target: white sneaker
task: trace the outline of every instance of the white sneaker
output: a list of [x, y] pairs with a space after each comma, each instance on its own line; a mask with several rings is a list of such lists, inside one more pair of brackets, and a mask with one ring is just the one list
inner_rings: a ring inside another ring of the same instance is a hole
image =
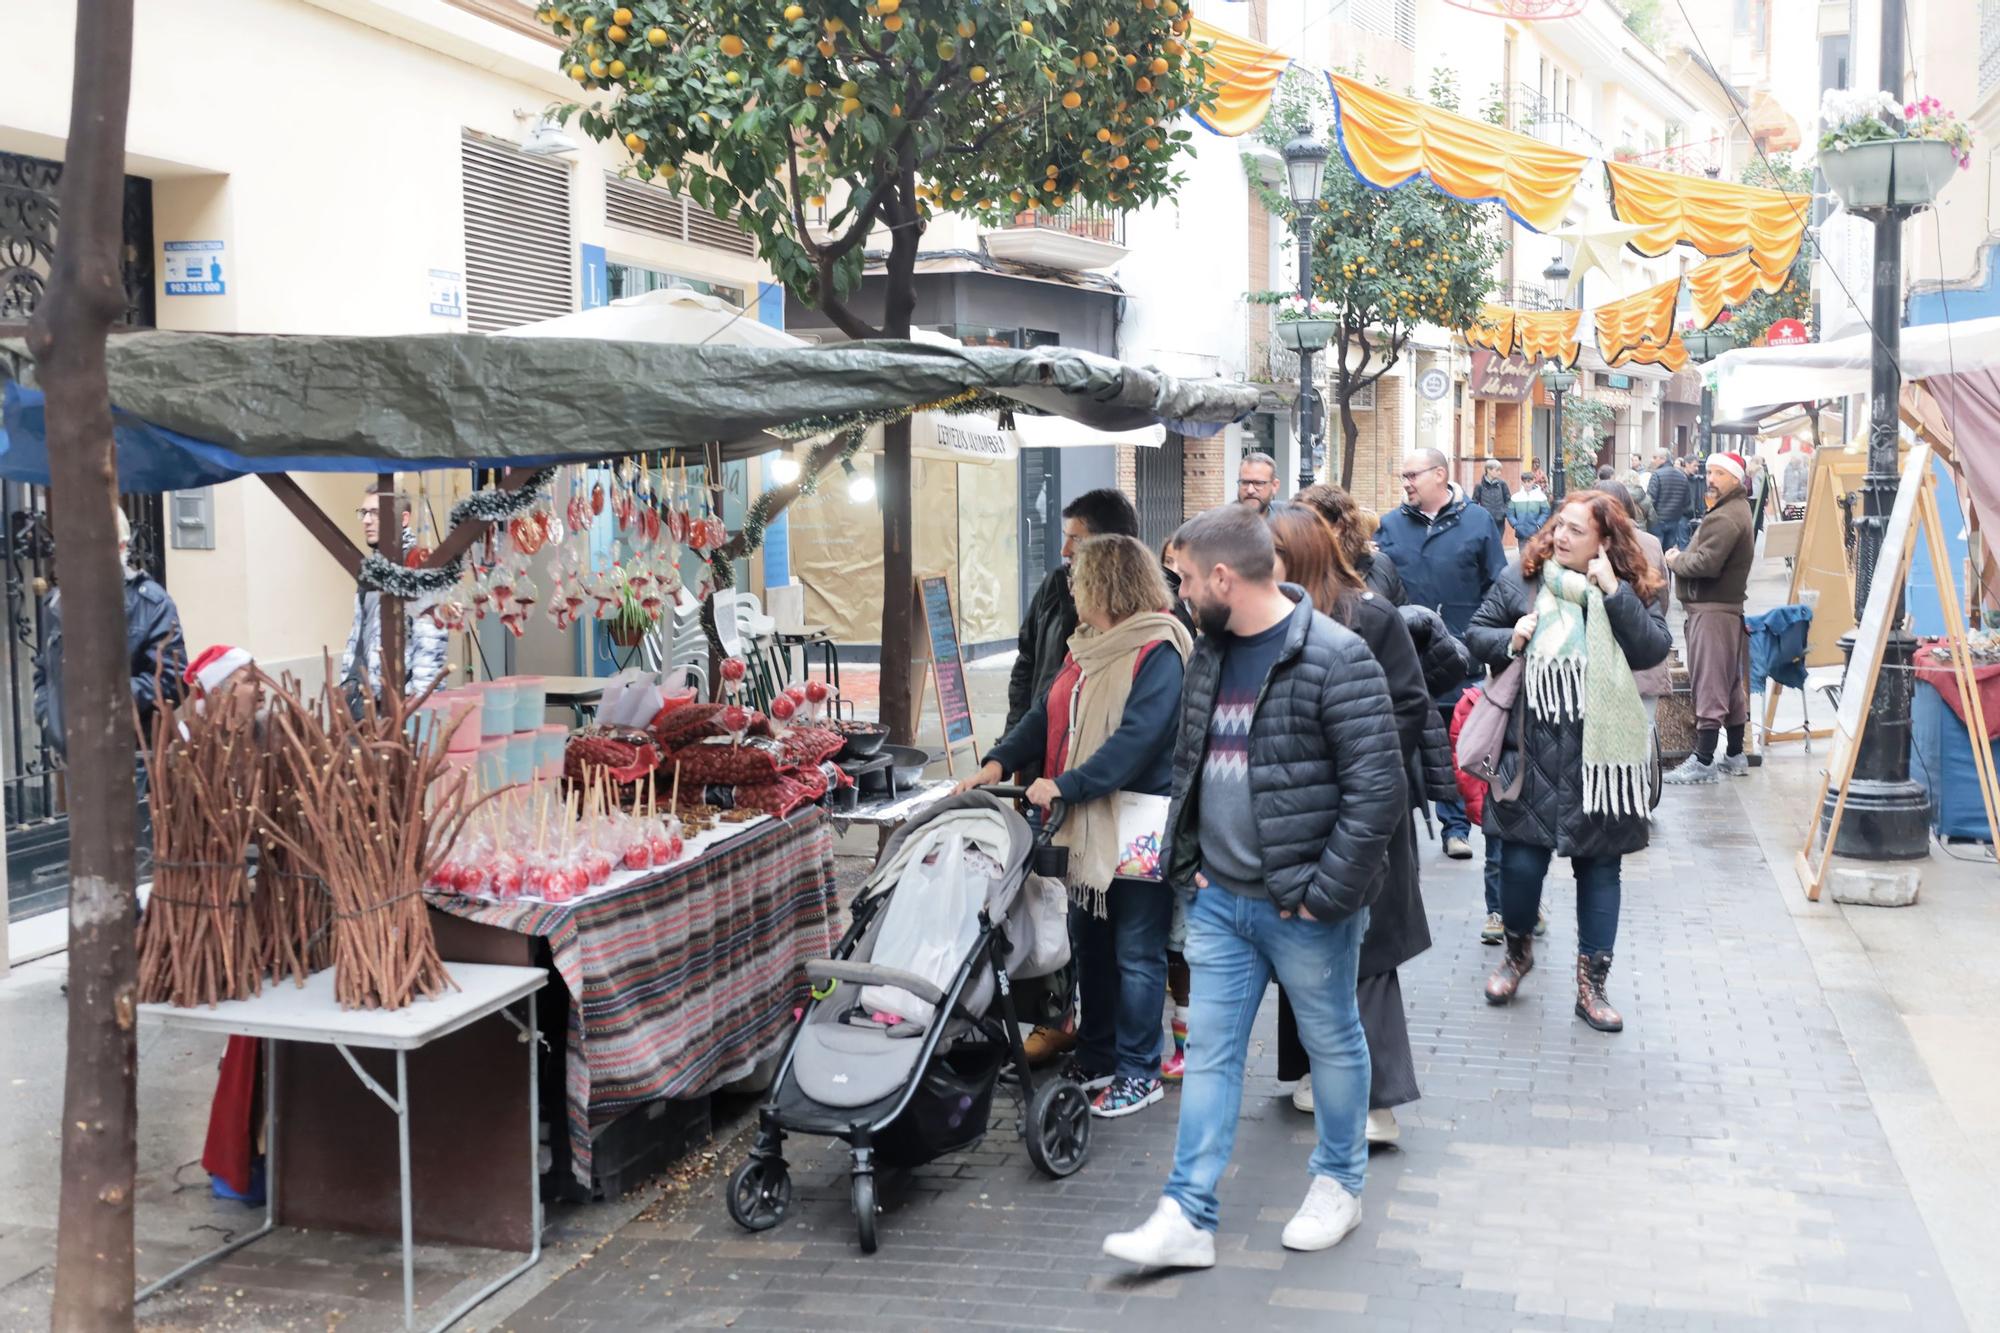
[[1215, 1265], [1214, 1234], [1194, 1225], [1187, 1217], [1176, 1200], [1163, 1196], [1152, 1215], [1136, 1230], [1108, 1235], [1101, 1246], [1104, 1255], [1147, 1268], [1209, 1268]]
[[1733, 756], [1724, 755], [1717, 760], [1717, 768], [1722, 776], [1731, 777], [1741, 777], [1748, 776], [1751, 770], [1747, 754], [1741, 753]]
[[1296, 1110], [1309, 1115], [1314, 1113], [1315, 1105], [1310, 1075], [1297, 1081], [1291, 1096], [1291, 1102]]
[[1368, 1144], [1392, 1144], [1400, 1138], [1400, 1129], [1391, 1108], [1368, 1111], [1365, 1135]]
[[1284, 1228], [1280, 1241], [1286, 1248], [1298, 1251], [1320, 1251], [1336, 1245], [1358, 1226], [1362, 1218], [1362, 1202], [1330, 1177], [1314, 1176], [1300, 1209]]

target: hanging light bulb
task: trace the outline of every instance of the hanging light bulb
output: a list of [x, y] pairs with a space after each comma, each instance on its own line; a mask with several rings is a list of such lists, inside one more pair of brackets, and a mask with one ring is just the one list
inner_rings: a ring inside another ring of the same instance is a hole
[[848, 477], [847, 493], [850, 500], [857, 503], [864, 503], [872, 501], [877, 493], [873, 476], [859, 474], [851, 459], [842, 459], [842, 466]]
[[768, 471], [770, 479], [774, 484], [787, 485], [797, 481], [801, 473], [801, 466], [798, 460], [789, 454], [781, 454], [769, 463]]

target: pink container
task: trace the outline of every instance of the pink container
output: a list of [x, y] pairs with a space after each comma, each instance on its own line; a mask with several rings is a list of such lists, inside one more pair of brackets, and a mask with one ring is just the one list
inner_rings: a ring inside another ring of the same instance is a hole
[[476, 754], [481, 744], [481, 700], [477, 693], [469, 690], [450, 690], [432, 695], [433, 706], [443, 718], [448, 751], [455, 754]]

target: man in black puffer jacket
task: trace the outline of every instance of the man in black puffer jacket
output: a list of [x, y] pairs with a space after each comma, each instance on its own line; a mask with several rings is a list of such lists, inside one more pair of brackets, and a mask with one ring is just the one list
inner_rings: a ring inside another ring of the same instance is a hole
[[1148, 1267], [1207, 1267], [1213, 1265], [1218, 1186], [1233, 1148], [1251, 1021], [1274, 972], [1290, 997], [1311, 1062], [1318, 1135], [1306, 1201], [1282, 1233], [1287, 1248], [1310, 1251], [1332, 1247], [1360, 1222], [1370, 1065], [1355, 999], [1360, 947], [1385, 868], [1388, 843], [1407, 809], [1402, 757], [1384, 674], [1362, 639], [1314, 610], [1300, 588], [1276, 582], [1273, 541], [1263, 518], [1249, 505], [1210, 510], [1182, 527], [1172, 548], [1183, 591], [1202, 631], [1187, 669], [1168, 818], [1168, 880], [1188, 902], [1186, 955], [1194, 974], [1189, 1030], [1202, 1034], [1187, 1050], [1174, 1168], [1154, 1215], [1138, 1229], [1106, 1238], [1105, 1254]]

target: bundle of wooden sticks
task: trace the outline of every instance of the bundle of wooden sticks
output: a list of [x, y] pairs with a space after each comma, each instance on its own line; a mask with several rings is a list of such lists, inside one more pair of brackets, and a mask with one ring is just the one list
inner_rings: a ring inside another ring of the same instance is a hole
[[[297, 682], [258, 677], [201, 704], [161, 704], [149, 754], [157, 871], [140, 937], [140, 1001], [192, 1006], [250, 997], [267, 978], [303, 979], [330, 964], [335, 970], [335, 994], [343, 1008], [399, 1008], [453, 984], [438, 957], [420, 888], [462, 831], [472, 805], [465, 775], [447, 768], [441, 747], [414, 739], [409, 722], [415, 701], [365, 702], [360, 718], [351, 715], [338, 691], [307, 702]], [[246, 870], [246, 855], [254, 839], [260, 854], [254, 882]]]

